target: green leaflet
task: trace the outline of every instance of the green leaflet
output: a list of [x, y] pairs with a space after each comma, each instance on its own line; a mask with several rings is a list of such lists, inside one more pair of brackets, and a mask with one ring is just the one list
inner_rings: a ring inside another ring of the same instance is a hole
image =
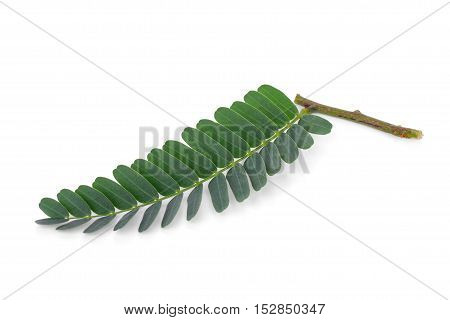
[[257, 109], [263, 113], [276, 124], [278, 128], [285, 126], [289, 121], [289, 119], [283, 111], [278, 107], [268, 98], [264, 95], [256, 91], [250, 91], [245, 95], [244, 100], [247, 103]]
[[128, 167], [123, 165], [119, 165], [113, 172], [114, 178], [140, 202], [143, 203], [149, 202], [160, 197], [157, 191], [153, 185], [141, 175], [136, 171]]
[[316, 134], [324, 135], [330, 133], [332, 128], [332, 124], [327, 120], [318, 116], [312, 115], [305, 115], [299, 120], [298, 124], [302, 126], [307, 131], [311, 133]]
[[162, 205], [162, 202], [158, 202], [146, 209], [146, 211], [145, 211], [138, 230], [139, 232], [143, 232], [147, 230], [151, 225], [154, 221], [159, 212]]
[[72, 191], [67, 189], [62, 189], [57, 195], [58, 200], [69, 212], [69, 213], [75, 217], [84, 218], [82, 217], [87, 217], [91, 215], [91, 210], [88, 205], [81, 196], [76, 193]]
[[211, 180], [208, 186], [212, 201], [213, 205], [215, 209], [219, 213], [223, 211], [227, 208], [229, 204], [229, 200], [227, 184], [226, 179], [222, 172], [218, 174], [218, 175]]
[[211, 120], [203, 119], [198, 122], [196, 127], [226, 148], [227, 150], [231, 152], [234, 158], [239, 158], [244, 156], [250, 149], [250, 145], [238, 135], [225, 127]]
[[164, 144], [163, 149], [165, 151], [181, 161], [195, 171], [197, 175], [201, 178], [207, 177], [213, 173], [217, 170], [216, 166], [211, 160], [200, 153], [177, 141], [169, 140]]
[[101, 192], [92, 188], [88, 186], [82, 185], [75, 192], [81, 196], [88, 204], [92, 211], [99, 215], [106, 215], [114, 212], [115, 210], [113, 203]]
[[65, 207], [57, 201], [53, 199], [49, 198], [43, 198], [40, 203], [39, 207], [45, 214], [51, 218], [60, 219], [68, 218], [69, 217], [69, 213]]
[[98, 218], [87, 228], [82, 232], [86, 233], [92, 233], [101, 229], [110, 223], [115, 217], [114, 215], [110, 215], [112, 216], [107, 216], [99, 218]]
[[187, 220], [190, 221], [197, 213], [200, 207], [200, 206], [202, 199], [203, 190], [203, 186], [204, 185], [200, 184], [192, 190], [188, 197], [187, 202]]
[[101, 177], [97, 177], [94, 182], [92, 186], [96, 189], [104, 194], [109, 198], [116, 208], [122, 210], [126, 210], [131, 208], [137, 205], [137, 201], [130, 192], [117, 183], [107, 178]]
[[173, 198], [172, 199], [168, 204], [162, 221], [161, 226], [163, 228], [170, 224], [173, 220], [177, 213], [180, 207], [183, 196], [183, 192]]
[[265, 186], [267, 182], [266, 169], [265, 164], [263, 159], [259, 153], [255, 153], [255, 154], [248, 158], [244, 163], [244, 168], [248, 175], [250, 179], [252, 186], [255, 191], [259, 191], [263, 187]]
[[231, 105], [231, 110], [239, 114], [246, 119], [256, 127], [263, 132], [266, 139], [270, 138], [274, 133], [277, 129], [277, 125], [263, 113], [257, 109], [250, 105], [244, 102], [236, 101]]
[[187, 127], [182, 133], [182, 137], [185, 142], [192, 148], [197, 151], [201, 153], [213, 161], [215, 165], [219, 168], [225, 167], [229, 164], [234, 160], [233, 155], [224, 147], [218, 142], [214, 140], [209, 136], [201, 131], [197, 129]]
[[292, 124], [291, 128], [287, 131], [287, 134], [293, 139], [299, 149], [309, 149], [314, 143], [314, 141], [311, 135], [301, 126], [297, 124]]
[[167, 173], [182, 187], [188, 187], [192, 185], [198, 181], [198, 177], [194, 171], [188, 166], [179, 160], [168, 153], [160, 149], [153, 149], [147, 157], [149, 161], [153, 163], [162, 169]]
[[263, 85], [258, 88], [258, 91], [267, 97], [284, 112], [289, 119], [293, 119], [298, 113], [298, 110], [294, 103], [281, 91], [269, 85]]
[[278, 149], [281, 157], [283, 161], [287, 163], [291, 163], [297, 159], [299, 155], [299, 153], [298, 148], [296, 144], [288, 134], [284, 133], [282, 133], [274, 142]]
[[271, 176], [279, 172], [280, 171], [282, 166], [280, 154], [277, 147], [276, 147], [274, 143], [270, 142], [260, 151], [260, 152], [265, 164], [267, 175]]
[[247, 142], [251, 147], [255, 147], [259, 145], [264, 139], [264, 133], [247, 120], [237, 113], [227, 108], [222, 107], [218, 108], [214, 115], [215, 119], [221, 124], [230, 130], [234, 132]]
[[127, 213], [123, 216], [121, 218], [114, 227], [114, 229], [112, 230], [116, 231], [122, 228], [135, 216], [139, 209], [135, 209]]
[[61, 218], [43, 218], [45, 219], [40, 219], [35, 221], [36, 224], [43, 225], [51, 225], [63, 223], [69, 221], [69, 219]]
[[246, 173], [242, 165], [237, 164], [230, 169], [227, 173], [226, 177], [232, 191], [237, 201], [241, 202], [248, 198], [250, 193], [250, 189], [249, 184]]
[[56, 228], [56, 230], [67, 230], [75, 228], [84, 224], [91, 220], [90, 216], [89, 218], [85, 218], [74, 220], [71, 221], [65, 224], [61, 225]]
[[132, 169], [138, 172], [153, 185], [160, 194], [164, 196], [168, 196], [174, 193], [179, 190], [179, 186], [177, 182], [168, 174], [163, 170], [156, 165], [148, 161], [141, 159], [137, 159], [131, 166]]

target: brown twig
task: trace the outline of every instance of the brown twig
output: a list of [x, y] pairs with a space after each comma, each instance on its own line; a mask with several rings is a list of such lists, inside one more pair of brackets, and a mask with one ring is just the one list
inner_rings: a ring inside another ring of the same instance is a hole
[[348, 111], [324, 105], [313, 101], [298, 95], [295, 97], [295, 103], [302, 106], [310, 112], [316, 112], [345, 119], [366, 125], [393, 135], [404, 138], [412, 138], [421, 139], [423, 135], [422, 131], [414, 129], [402, 127], [385, 122], [363, 114], [358, 110], [352, 111]]

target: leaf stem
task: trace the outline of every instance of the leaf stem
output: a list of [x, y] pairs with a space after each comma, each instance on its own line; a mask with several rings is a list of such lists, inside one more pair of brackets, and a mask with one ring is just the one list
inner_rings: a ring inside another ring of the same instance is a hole
[[348, 111], [325, 105], [318, 103], [298, 95], [295, 97], [295, 103], [302, 106], [309, 112], [317, 112], [323, 114], [341, 118], [366, 125], [376, 129], [399, 137], [421, 139], [423, 135], [422, 131], [403, 127], [391, 124], [363, 114], [358, 110], [352, 111]]
[[154, 204], [161, 201], [168, 199], [192, 189], [200, 185], [213, 178], [219, 174], [233, 167], [237, 164], [255, 154], [259, 150], [265, 146], [270, 142], [276, 139], [282, 133], [287, 130], [304, 115], [308, 113], [304, 108], [291, 120], [284, 126], [278, 130], [270, 137], [264, 140], [257, 146], [250, 151], [244, 156], [236, 159], [225, 167], [222, 168], [213, 173], [211, 176], [207, 177], [196, 182], [191, 186], [184, 188], [182, 188], [170, 195], [161, 197], [157, 199], [145, 203], [141, 203], [131, 208], [114, 212], [104, 215], [95, 215], [84, 217], [69, 217], [70, 220], [77, 219], [82, 219], [89, 218], [93, 219], [108, 216], [113, 216], [130, 211]]

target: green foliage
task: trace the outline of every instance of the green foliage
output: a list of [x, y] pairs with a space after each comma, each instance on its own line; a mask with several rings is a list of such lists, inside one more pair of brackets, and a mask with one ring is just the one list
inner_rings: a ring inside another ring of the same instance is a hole
[[199, 210], [202, 199], [203, 191], [203, 186], [204, 185], [200, 184], [192, 190], [188, 197], [187, 202], [187, 220], [189, 221], [193, 218], [194, 218], [198, 211]]
[[269, 142], [260, 152], [265, 164], [267, 174], [271, 176], [279, 172], [280, 171], [282, 166], [280, 154], [279, 150], [273, 142]]
[[311, 135], [301, 126], [297, 124], [293, 124], [289, 130], [288, 129], [287, 133], [292, 139], [296, 144], [298, 148], [303, 149], [309, 149], [314, 143], [314, 141]]
[[208, 186], [210, 193], [212, 202], [215, 209], [219, 213], [223, 211], [228, 207], [229, 203], [228, 189], [226, 179], [223, 173], [220, 173], [212, 179]]
[[114, 231], [116, 231], [124, 227], [135, 215], [138, 211], [138, 209], [135, 209], [125, 214], [117, 223], [114, 227]]
[[171, 223], [177, 214], [180, 207], [183, 196], [183, 194], [181, 193], [171, 199], [166, 208], [166, 210], [162, 220], [161, 227], [165, 227]]
[[74, 191], [63, 189], [57, 195], [58, 201], [50, 198], [43, 198], [38, 206], [49, 217], [35, 222], [42, 225], [60, 224], [56, 230], [68, 230], [93, 221], [83, 232], [88, 233], [95, 232], [109, 225], [116, 216], [121, 215], [113, 230], [119, 230], [125, 226], [136, 216], [141, 207], [147, 207], [143, 214], [139, 227], [139, 232], [144, 232], [152, 225], [161, 209], [163, 200], [169, 200], [160, 226], [166, 227], [173, 221], [180, 209], [184, 192], [191, 190], [187, 200], [187, 221], [193, 219], [199, 211], [203, 196], [203, 185], [207, 183], [213, 206], [217, 212], [223, 212], [229, 205], [228, 185], [238, 203], [243, 201], [251, 195], [250, 183], [254, 191], [260, 191], [267, 183], [267, 177], [280, 172], [283, 162], [291, 163], [299, 157], [299, 149], [309, 149], [314, 143], [311, 134], [328, 134], [333, 126], [325, 119], [300, 112], [289, 98], [276, 88], [268, 85], [262, 85], [255, 91], [248, 92], [244, 98], [244, 102], [236, 101], [229, 108], [221, 107], [214, 114], [215, 121], [203, 119], [198, 122], [195, 128], [186, 128], [182, 133], [182, 138], [186, 144], [172, 140], [166, 141], [161, 149], [155, 148], [147, 155], [147, 159], [137, 159], [130, 166], [120, 165], [114, 170], [112, 175], [116, 181], [105, 177], [98, 177], [91, 186], [82, 185]]
[[143, 217], [139, 227], [139, 232], [143, 232], [147, 230], [151, 225], [154, 221], [160, 210], [162, 205], [162, 202], [157, 202], [147, 208], [143, 215]]
[[318, 116], [312, 115], [305, 115], [299, 120], [299, 124], [310, 133], [324, 135], [330, 133], [332, 128], [332, 124], [329, 121]]
[[69, 213], [65, 207], [62, 204], [55, 200], [50, 198], [43, 198], [40, 203], [39, 207], [45, 214], [51, 218], [56, 219], [64, 219], [69, 217]]
[[244, 162], [244, 166], [245, 170], [248, 175], [254, 190], [257, 191], [261, 190], [267, 183], [266, 168], [264, 161], [262, 157], [259, 153], [256, 153], [251, 156]]
[[248, 179], [245, 170], [241, 164], [238, 163], [228, 171], [226, 177], [232, 191], [237, 201], [241, 202], [248, 198], [250, 194], [250, 189]]
[[283, 161], [287, 163], [291, 163], [297, 159], [299, 155], [298, 147], [297, 146], [294, 140], [286, 133], [282, 133], [274, 142], [274, 143], [278, 149], [281, 157]]

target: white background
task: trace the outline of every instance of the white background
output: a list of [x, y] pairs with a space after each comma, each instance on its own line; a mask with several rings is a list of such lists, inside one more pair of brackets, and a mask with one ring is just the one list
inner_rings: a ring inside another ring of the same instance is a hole
[[[185, 205], [169, 228], [159, 229], [160, 218], [144, 235], [137, 232], [138, 218], [118, 233], [109, 231], [0, 303], [0, 314], [6, 319], [38, 317], [73, 319], [99, 317], [122, 320], [124, 305], [144, 306], [157, 304], [184, 305], [241, 306], [241, 316], [209, 317], [215, 319], [292, 318], [296, 316], [254, 316], [255, 303], [326, 303], [323, 315], [296, 317], [330, 319], [448, 319], [450, 302], [271, 184], [239, 205], [234, 199], [225, 213], [215, 214], [206, 192], [201, 210], [192, 222], [185, 221]], [[264, 82], [272, 84], [293, 98], [296, 93], [309, 94], [444, 4], [440, 1], [151, 1], [18, 1], [6, 0], [7, 4], [190, 126], [202, 118], [211, 118], [217, 106], [227, 106]], [[329, 136], [317, 137], [313, 148], [303, 153], [311, 173], [305, 174], [298, 166], [270, 179], [430, 287], [446, 297], [450, 295], [449, 277], [450, 84], [450, 4], [310, 97], [319, 102], [358, 110], [394, 123], [423, 129], [425, 136], [421, 141], [407, 141], [343, 120], [331, 119], [335, 129]], [[4, 298], [95, 237], [76, 231], [63, 233], [32, 223], [43, 216], [37, 205], [42, 196], [55, 196], [58, 190], [91, 183], [97, 176], [109, 176], [117, 164], [129, 164], [139, 156], [139, 126], [152, 126], [173, 133], [181, 124], [40, 30], [0, 3], [0, 190], [2, 206], [0, 228], [0, 293]]]

